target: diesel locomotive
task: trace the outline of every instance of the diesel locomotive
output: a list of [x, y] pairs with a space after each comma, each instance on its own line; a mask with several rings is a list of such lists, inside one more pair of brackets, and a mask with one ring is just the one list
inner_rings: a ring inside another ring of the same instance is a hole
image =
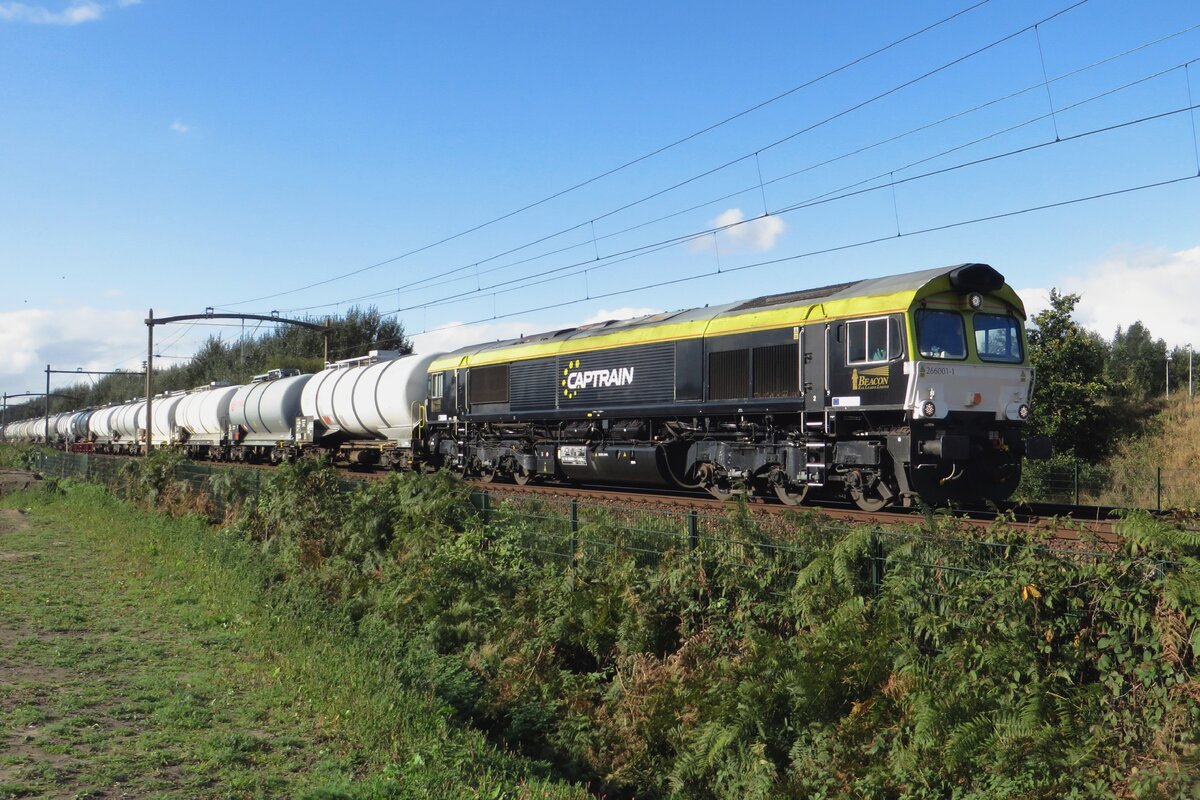
[[[586, 325], [422, 356], [379, 351], [333, 363], [316, 376], [273, 370], [240, 387], [213, 385], [157, 398], [147, 425], [144, 400], [50, 418], [51, 442], [79, 443], [102, 452], [141, 452], [148, 435], [156, 446], [181, 446], [191, 457], [244, 461], [283, 461], [320, 453], [363, 467], [447, 469], [484, 479], [703, 489], [722, 499], [741, 493], [770, 494], [793, 506], [812, 496], [849, 499], [866, 511], [890, 505], [1007, 499], [1019, 483], [1022, 459], [1048, 457], [1048, 441], [1024, 435], [1034, 378], [1026, 346], [1023, 303], [994, 268], [976, 263], [765, 296], [740, 302]], [[11, 424], [3, 432], [8, 439], [45, 439], [44, 420]]]
[[992, 266], [975, 263], [760, 297], [746, 301], [595, 324], [467, 348], [435, 358], [428, 367], [427, 414], [414, 443], [424, 461], [482, 477], [700, 488], [722, 499], [738, 492], [773, 493], [785, 503], [800, 504], [810, 492], [849, 497], [865, 511], [891, 504], [1008, 498], [1019, 483], [1022, 459], [1049, 456], [1047, 441], [1023, 437], [1034, 377], [1026, 349], [1023, 302]]

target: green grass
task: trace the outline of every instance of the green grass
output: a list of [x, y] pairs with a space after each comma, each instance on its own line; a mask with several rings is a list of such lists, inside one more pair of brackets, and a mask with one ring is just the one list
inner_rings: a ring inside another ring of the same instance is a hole
[[328, 622], [319, 598], [271, 590], [253, 546], [193, 520], [175, 520], [135, 509], [94, 487], [68, 484], [65, 490], [15, 495], [0, 503], [0, 733], [0, 798], [138, 796], [172, 798], [581, 797], [583, 790], [549, 780], [547, 767], [499, 751], [477, 732], [458, 726], [439, 702], [402, 687], [369, 632], [351, 633]]

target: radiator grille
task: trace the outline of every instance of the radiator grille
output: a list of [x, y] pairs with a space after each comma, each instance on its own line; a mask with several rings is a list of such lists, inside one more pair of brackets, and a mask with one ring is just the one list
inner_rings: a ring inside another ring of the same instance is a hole
[[746, 349], [709, 353], [709, 398], [715, 400], [744, 398], [749, 396], [750, 382], [750, 351]]
[[798, 345], [793, 343], [756, 347], [753, 353], [753, 382], [754, 398], [785, 397], [799, 396]]
[[472, 405], [488, 403], [504, 403], [509, 401], [509, 365], [494, 366], [472, 368], [469, 374], [469, 401]]

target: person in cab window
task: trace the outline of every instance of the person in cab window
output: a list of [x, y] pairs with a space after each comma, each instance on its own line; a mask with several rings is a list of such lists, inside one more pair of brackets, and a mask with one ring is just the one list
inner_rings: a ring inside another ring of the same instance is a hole
[[966, 344], [962, 318], [958, 313], [943, 311], [924, 311], [919, 316], [919, 333], [922, 355], [935, 358], [960, 359], [966, 357]]

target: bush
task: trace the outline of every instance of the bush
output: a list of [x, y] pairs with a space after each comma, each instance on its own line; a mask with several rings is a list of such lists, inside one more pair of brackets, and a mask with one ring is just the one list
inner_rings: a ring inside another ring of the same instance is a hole
[[929, 519], [926, 529], [837, 528], [818, 515], [796, 515], [785, 544], [767, 536], [747, 509], [736, 507], [691, 543], [668, 517], [631, 526], [626, 512], [613, 508], [583, 515], [575, 532], [548, 502], [500, 506], [486, 522], [469, 502], [467, 487], [445, 475], [394, 475], [347, 489], [327, 465], [303, 461], [277, 469], [231, 531], [257, 550], [273, 597], [323, 603], [345, 629], [408, 685], [435, 695], [444, 712], [609, 797], [685, 798], [868, 796], [931, 798], [1174, 796], [1189, 791], [1200, 770], [1200, 535], [1133, 515], [1124, 522], [1125, 549], [1087, 553], [1051, 546], [1040, 533], [997, 526], [984, 535], [946, 515]]

